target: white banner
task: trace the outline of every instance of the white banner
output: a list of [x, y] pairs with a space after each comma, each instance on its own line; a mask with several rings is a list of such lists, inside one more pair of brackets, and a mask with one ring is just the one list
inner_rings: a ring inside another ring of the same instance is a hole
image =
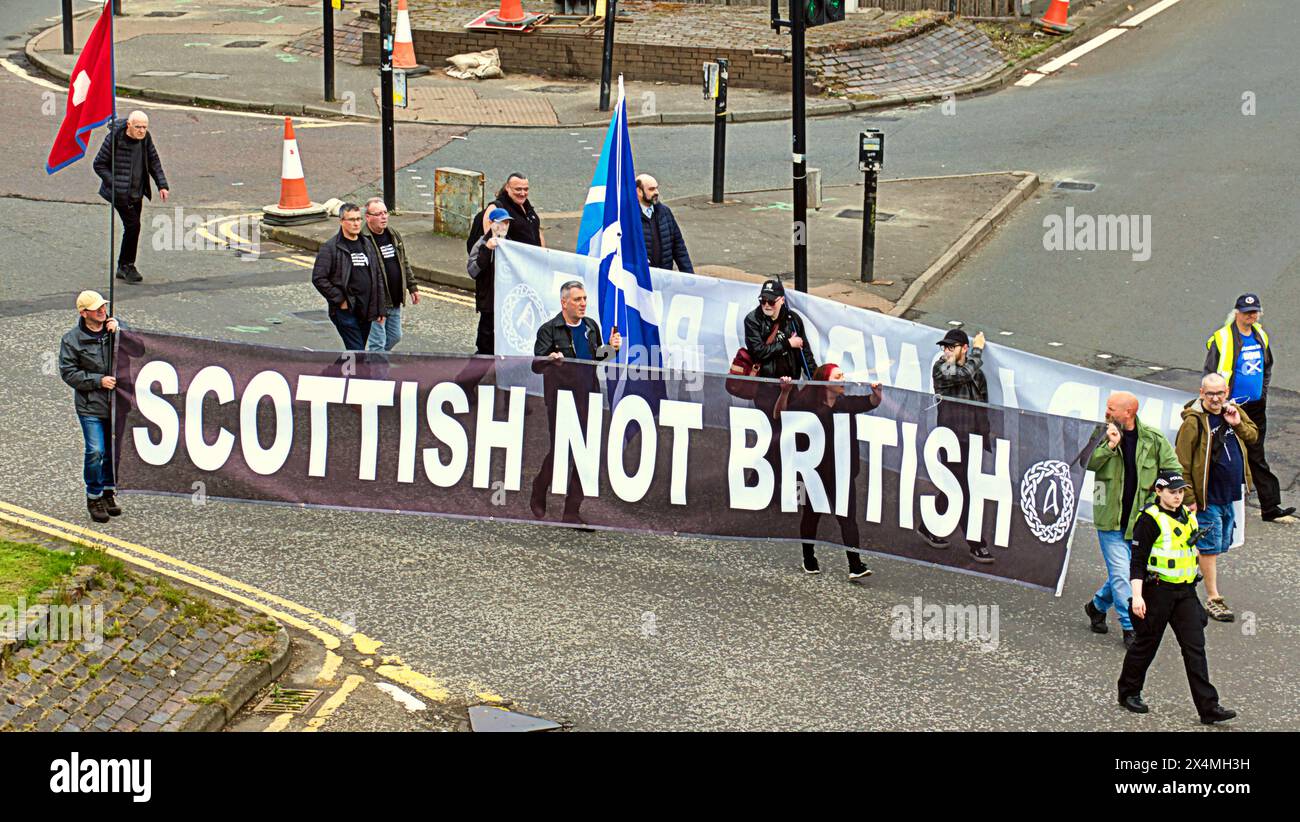
[[[803, 317], [816, 361], [839, 363], [850, 381], [869, 382], [926, 392], [931, 391], [931, 371], [943, 330], [789, 289], [786, 296], [790, 307]], [[1181, 411], [1191, 394], [1066, 363], [990, 342], [985, 349], [984, 368], [992, 404], [1097, 421], [1103, 421], [1108, 394], [1125, 390], [1139, 397], [1141, 420], [1163, 431], [1172, 444], [1181, 423]], [[665, 366], [714, 373], [726, 373], [737, 350], [744, 345], [743, 318], [757, 306], [758, 284], [652, 268], [654, 297], [658, 305]], [[588, 283], [588, 314], [599, 320], [596, 294], [597, 260], [572, 253], [505, 241], [497, 251], [495, 290], [495, 354], [531, 356], [537, 327], [559, 311], [559, 286], [572, 279]], [[1092, 478], [1090, 473], [1083, 487], [1080, 518], [1091, 519]]]

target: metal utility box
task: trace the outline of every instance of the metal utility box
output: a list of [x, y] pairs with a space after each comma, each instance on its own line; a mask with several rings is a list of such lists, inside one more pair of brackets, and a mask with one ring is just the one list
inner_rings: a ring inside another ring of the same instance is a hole
[[465, 237], [469, 236], [471, 220], [485, 205], [485, 173], [449, 167], [435, 169], [434, 184], [434, 232], [440, 234]]

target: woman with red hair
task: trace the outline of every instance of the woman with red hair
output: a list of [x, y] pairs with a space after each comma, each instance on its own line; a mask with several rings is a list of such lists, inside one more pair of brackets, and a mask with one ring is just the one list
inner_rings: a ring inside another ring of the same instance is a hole
[[[843, 371], [836, 363], [823, 363], [813, 373], [813, 383], [801, 387], [792, 393], [794, 385], [790, 378], [782, 378], [779, 398], [773, 410], [773, 417], [778, 419], [783, 411], [803, 411], [815, 414], [823, 427], [826, 445], [816, 471], [831, 498], [835, 487], [834, 414], [868, 413], [880, 405], [882, 396], [881, 383], [870, 383], [871, 395], [846, 396]], [[854, 450], [849, 462], [848, 516], [837, 516], [844, 544], [857, 549], [860, 540], [857, 519], [856, 487], [860, 461], [857, 457], [855, 433], [850, 429], [850, 441]], [[811, 540], [815, 538], [821, 516], [805, 499], [801, 511], [800, 536], [803, 541], [803, 570], [809, 574], [818, 574], [820, 569]], [[864, 579], [872, 573], [856, 550], [848, 550], [849, 581]]]

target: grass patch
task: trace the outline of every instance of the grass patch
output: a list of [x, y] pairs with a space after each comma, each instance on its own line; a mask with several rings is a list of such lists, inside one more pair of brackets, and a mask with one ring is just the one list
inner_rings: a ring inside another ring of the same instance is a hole
[[263, 617], [250, 621], [247, 625], [249, 629], [265, 633], [273, 634], [279, 631], [279, 626], [276, 621], [267, 617]]
[[78, 564], [93, 566], [116, 581], [121, 581], [127, 577], [128, 573], [126, 564], [120, 559], [112, 556], [101, 550], [95, 549], [88, 549], [77, 553]]
[[104, 629], [104, 637], [108, 639], [114, 639], [122, 636], [123, 632], [122, 624], [120, 620], [114, 619], [111, 624], [106, 625]]
[[1015, 62], [1033, 57], [1060, 41], [1062, 38], [1044, 35], [1028, 24], [1018, 23], [1006, 23], [978, 22], [976, 27], [984, 33], [1009, 62]]
[[34, 545], [0, 540], [0, 606], [15, 607], [20, 599], [25, 599], [29, 605], [33, 604], [36, 596], [53, 586], [76, 566], [76, 559], [70, 554], [58, 552]]
[[243, 658], [243, 662], [259, 662], [268, 660], [270, 657], [270, 648], [266, 646], [262, 646], [250, 649], [246, 652]]

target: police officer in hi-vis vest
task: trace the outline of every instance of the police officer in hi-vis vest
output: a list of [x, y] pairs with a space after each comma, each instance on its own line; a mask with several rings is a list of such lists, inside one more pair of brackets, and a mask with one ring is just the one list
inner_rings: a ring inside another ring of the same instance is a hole
[[1218, 693], [1210, 681], [1206, 657], [1204, 628], [1209, 618], [1195, 591], [1198, 574], [1196, 543], [1198, 525], [1195, 517], [1183, 504], [1184, 491], [1189, 485], [1179, 473], [1161, 470], [1154, 485], [1158, 502], [1145, 508], [1134, 524], [1130, 571], [1132, 591], [1130, 610], [1137, 637], [1127, 652], [1118, 684], [1119, 703], [1131, 712], [1146, 713], [1149, 709], [1140, 696], [1147, 671], [1155, 656], [1167, 625], [1172, 627], [1182, 653], [1192, 697], [1203, 725], [1229, 720], [1238, 714], [1219, 705]]
[[1258, 495], [1262, 519], [1266, 522], [1296, 523], [1295, 506], [1283, 507], [1281, 503], [1280, 484], [1267, 462], [1264, 446], [1267, 428], [1267, 393], [1274, 361], [1268, 335], [1259, 322], [1263, 307], [1257, 294], [1247, 293], [1239, 296], [1225, 325], [1208, 338], [1203, 374], [1218, 373], [1229, 383], [1228, 401], [1242, 408], [1258, 430], [1258, 438], [1247, 453], [1252, 482]]

